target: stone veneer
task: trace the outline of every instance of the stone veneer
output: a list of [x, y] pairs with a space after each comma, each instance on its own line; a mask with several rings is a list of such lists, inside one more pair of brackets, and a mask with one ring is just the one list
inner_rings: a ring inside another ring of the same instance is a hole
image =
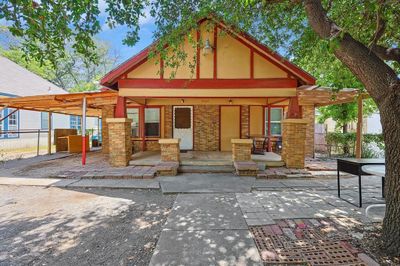
[[102, 134], [102, 153], [107, 154], [109, 153], [109, 133], [107, 119], [109, 118], [113, 118], [114, 116], [114, 106], [112, 105], [108, 105], [106, 106], [102, 106]]
[[307, 123], [309, 122], [305, 119], [286, 119], [282, 121], [282, 151], [281, 155], [282, 159], [285, 163], [287, 168], [304, 168], [305, 160], [305, 150]]
[[308, 157], [314, 157], [314, 147], [315, 117], [315, 109], [313, 105], [305, 105], [307, 106], [302, 106], [302, 113], [303, 117], [307, 122], [306, 135], [306, 139], [305, 156]]
[[241, 106], [241, 138], [245, 138], [248, 134], [249, 136], [249, 110], [250, 112], [249, 106]]
[[173, 109], [171, 105], [168, 105], [164, 106], [164, 138], [172, 138], [172, 123], [173, 113]]
[[231, 140], [232, 146], [232, 159], [234, 162], [237, 161], [251, 161], [251, 150], [253, 142], [251, 139], [233, 139]]
[[160, 147], [161, 151], [161, 161], [164, 162], [179, 162], [180, 160], [180, 149], [179, 145], [180, 141], [179, 139], [160, 139], [159, 142]]
[[118, 167], [128, 166], [131, 158], [132, 152], [131, 130], [131, 126], [132, 120], [127, 118], [107, 118], [106, 121], [108, 125], [109, 149], [109, 159], [111, 166]]
[[194, 150], [201, 151], [218, 151], [219, 147], [219, 106], [215, 105], [195, 105], [193, 113], [194, 123]]

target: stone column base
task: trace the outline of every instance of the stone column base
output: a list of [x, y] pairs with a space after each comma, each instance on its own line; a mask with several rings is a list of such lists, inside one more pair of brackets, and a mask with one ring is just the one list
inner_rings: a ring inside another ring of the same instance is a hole
[[303, 119], [286, 119], [282, 121], [282, 152], [281, 156], [283, 160], [288, 168], [304, 168], [305, 162], [305, 146], [306, 138], [307, 120]]
[[180, 146], [179, 148], [180, 139], [160, 139], [159, 141], [161, 153], [161, 161], [164, 162], [180, 162]]
[[254, 142], [250, 139], [233, 139], [231, 140], [232, 146], [232, 159], [234, 162], [237, 161], [251, 161], [251, 150], [253, 143]]
[[128, 166], [131, 159], [132, 151], [131, 130], [131, 126], [132, 120], [125, 118], [107, 118], [106, 121], [108, 125], [109, 149], [109, 161], [111, 166], [118, 167]]

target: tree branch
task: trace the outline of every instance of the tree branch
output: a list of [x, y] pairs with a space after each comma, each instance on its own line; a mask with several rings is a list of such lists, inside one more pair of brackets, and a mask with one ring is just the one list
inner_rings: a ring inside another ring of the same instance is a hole
[[308, 16], [308, 20], [311, 26], [314, 30], [321, 38], [328, 39], [334, 38], [338, 36], [342, 29], [339, 27], [332, 21], [326, 16], [326, 12], [322, 6], [321, 1], [317, 0], [305, 0], [305, 7], [308, 14], [312, 14], [312, 16]]
[[369, 46], [371, 47], [375, 45], [376, 45], [379, 40], [383, 35], [385, 31], [386, 27], [386, 21], [383, 19], [382, 14], [383, 10], [384, 12], [384, 0], [380, 0], [379, 2], [380, 6], [377, 11], [376, 14], [376, 29]]
[[374, 45], [370, 47], [373, 52], [380, 58], [383, 60], [390, 61], [396, 61], [400, 63], [400, 48], [388, 48], [381, 45]]

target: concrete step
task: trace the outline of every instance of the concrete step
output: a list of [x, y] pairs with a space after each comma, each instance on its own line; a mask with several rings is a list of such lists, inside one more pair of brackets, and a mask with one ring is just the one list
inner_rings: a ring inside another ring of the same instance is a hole
[[179, 174], [180, 173], [233, 173], [235, 168], [231, 165], [181, 165], [178, 169]]

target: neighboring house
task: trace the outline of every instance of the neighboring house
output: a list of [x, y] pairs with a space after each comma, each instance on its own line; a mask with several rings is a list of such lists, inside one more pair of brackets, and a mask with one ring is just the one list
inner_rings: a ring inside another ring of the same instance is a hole
[[[205, 46], [195, 49], [186, 38], [183, 48], [187, 54], [187, 59], [177, 70], [172, 81], [170, 78], [172, 70], [164, 66], [163, 61], [157, 56], [150, 58], [149, 53], [151, 46], [128, 60], [106, 75], [101, 81], [101, 85], [117, 90], [127, 103], [127, 117], [133, 119], [132, 132], [135, 150], [159, 150], [158, 139], [163, 138], [179, 138], [181, 150], [214, 151], [232, 151], [231, 139], [245, 138], [249, 136], [270, 136], [270, 148], [282, 135], [282, 120], [288, 116], [291, 101], [294, 108], [298, 107], [297, 90], [300, 86], [311, 86], [315, 84], [315, 78], [245, 33], [232, 32], [221, 23], [217, 23], [213, 30], [209, 31], [209, 20], [203, 19], [197, 35], [203, 42]], [[314, 103], [300, 103], [303, 116], [307, 124], [307, 136], [306, 155], [313, 156], [314, 120]], [[188, 65], [194, 56], [198, 59], [194, 70]]]
[[[380, 117], [379, 113], [374, 113], [363, 119], [363, 134], [367, 134], [368, 133], [373, 134], [377, 134], [382, 133], [382, 125], [381, 127]], [[333, 132], [338, 131], [338, 129], [336, 129], [336, 122], [331, 119], [327, 119], [323, 124], [324, 127], [326, 132]], [[348, 132], [356, 132], [357, 126], [357, 122], [352, 122], [348, 124]], [[340, 133], [342, 129], [339, 129]]]
[[[9, 108], [5, 108], [0, 111], [0, 118], [8, 116], [7, 118], [0, 122], [0, 149], [14, 149], [30, 147], [36, 147], [38, 135], [37, 133], [21, 133], [25, 131], [48, 130], [48, 113], [23, 110], [17, 110]], [[66, 91], [6, 58], [0, 56], [0, 97], [12, 98], [16, 97], [38, 95], [61, 94], [67, 93]], [[52, 114], [52, 128], [75, 128], [80, 129], [81, 125], [81, 121], [80, 117], [58, 114]], [[40, 140], [41, 146], [47, 145], [47, 133], [42, 132]], [[97, 126], [97, 122], [93, 121], [92, 124]]]

